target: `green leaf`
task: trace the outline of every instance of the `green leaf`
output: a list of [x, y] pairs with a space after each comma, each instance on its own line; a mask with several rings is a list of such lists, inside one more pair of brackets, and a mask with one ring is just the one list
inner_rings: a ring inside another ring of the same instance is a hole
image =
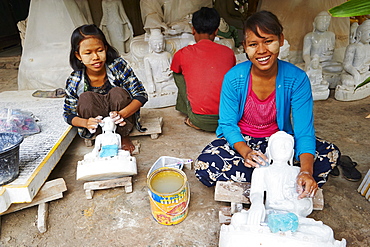
[[350, 0], [338, 6], [329, 9], [329, 13], [334, 17], [348, 17], [366, 15], [370, 14], [370, 1], [368, 0]]
[[359, 88], [369, 83], [370, 81], [370, 77], [368, 77], [365, 81], [356, 86], [354, 90], [355, 91]]

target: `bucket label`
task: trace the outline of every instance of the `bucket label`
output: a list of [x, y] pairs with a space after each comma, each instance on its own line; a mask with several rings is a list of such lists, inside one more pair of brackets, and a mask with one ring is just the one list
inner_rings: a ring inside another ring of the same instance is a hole
[[[189, 196], [189, 186], [186, 180], [186, 175], [181, 171], [175, 168], [163, 168], [156, 171], [150, 176], [148, 180], [149, 190], [148, 189], [152, 215], [157, 222], [164, 225], [172, 225], [177, 224], [183, 221], [186, 217], [188, 213]], [[177, 178], [180, 173], [181, 179], [181, 187], [175, 192], [171, 194], [169, 193], [161, 193], [157, 191], [166, 191], [166, 189], [171, 188], [178, 186]], [[159, 182], [155, 185], [161, 185], [160, 189], [155, 190], [151, 190], [151, 187], [153, 180], [154, 177], [155, 182]], [[162, 184], [158, 183], [162, 181]]]
[[174, 204], [178, 203], [182, 200], [183, 200], [186, 195], [186, 190], [185, 188], [178, 194], [168, 196], [158, 195], [150, 191], [152, 199], [156, 202], [163, 204]]

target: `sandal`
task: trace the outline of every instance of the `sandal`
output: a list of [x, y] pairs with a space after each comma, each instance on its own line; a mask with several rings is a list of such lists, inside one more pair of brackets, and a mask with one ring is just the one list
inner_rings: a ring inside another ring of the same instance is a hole
[[338, 166], [335, 166], [329, 173], [330, 175], [334, 177], [338, 177], [340, 174], [340, 170], [339, 172]]
[[190, 121], [189, 117], [187, 117], [184, 119], [184, 123], [190, 127], [191, 127], [197, 130], [202, 130], [200, 128], [196, 126]]
[[338, 163], [342, 170], [344, 178], [350, 181], [351, 181], [355, 182], [360, 180], [362, 176], [360, 172], [355, 168], [357, 165], [357, 163], [352, 161], [352, 160], [349, 156], [343, 155], [340, 158]]
[[61, 98], [65, 97], [65, 90], [61, 88], [59, 88], [52, 91], [45, 91], [39, 90], [35, 91], [32, 95], [33, 97], [46, 98]]

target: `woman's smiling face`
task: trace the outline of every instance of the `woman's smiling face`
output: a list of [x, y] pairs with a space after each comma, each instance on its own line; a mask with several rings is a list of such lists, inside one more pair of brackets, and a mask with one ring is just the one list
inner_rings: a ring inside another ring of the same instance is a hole
[[256, 29], [261, 37], [258, 37], [253, 31], [249, 30], [246, 31], [246, 38], [244, 43], [244, 47], [250, 61], [260, 70], [265, 71], [269, 70], [277, 64], [277, 60], [281, 46], [283, 46], [284, 40], [283, 34], [279, 38], [277, 35], [265, 33], [258, 28]]

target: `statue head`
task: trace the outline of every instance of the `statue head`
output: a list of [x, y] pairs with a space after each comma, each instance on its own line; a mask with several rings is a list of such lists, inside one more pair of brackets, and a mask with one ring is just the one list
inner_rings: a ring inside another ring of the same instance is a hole
[[151, 32], [148, 42], [149, 42], [149, 51], [152, 52], [159, 53], [164, 51], [165, 46], [165, 42], [164, 37], [160, 30], [161, 29], [152, 29]]
[[356, 39], [357, 43], [369, 44], [370, 40], [370, 20], [366, 20], [360, 25], [359, 25], [356, 31]]
[[328, 30], [330, 24], [331, 18], [331, 17], [327, 11], [322, 11], [316, 16], [313, 23], [314, 29], [314, 31], [324, 32]]
[[113, 119], [110, 117], [105, 117], [100, 124], [102, 126], [103, 134], [106, 133], [115, 133], [116, 128], [116, 124], [115, 124]]
[[268, 146], [266, 152], [267, 155], [271, 164], [274, 165], [281, 165], [288, 164], [293, 165], [294, 147], [294, 139], [292, 135], [290, 135], [283, 131], [279, 131], [270, 136], [270, 137], [268, 141]]

